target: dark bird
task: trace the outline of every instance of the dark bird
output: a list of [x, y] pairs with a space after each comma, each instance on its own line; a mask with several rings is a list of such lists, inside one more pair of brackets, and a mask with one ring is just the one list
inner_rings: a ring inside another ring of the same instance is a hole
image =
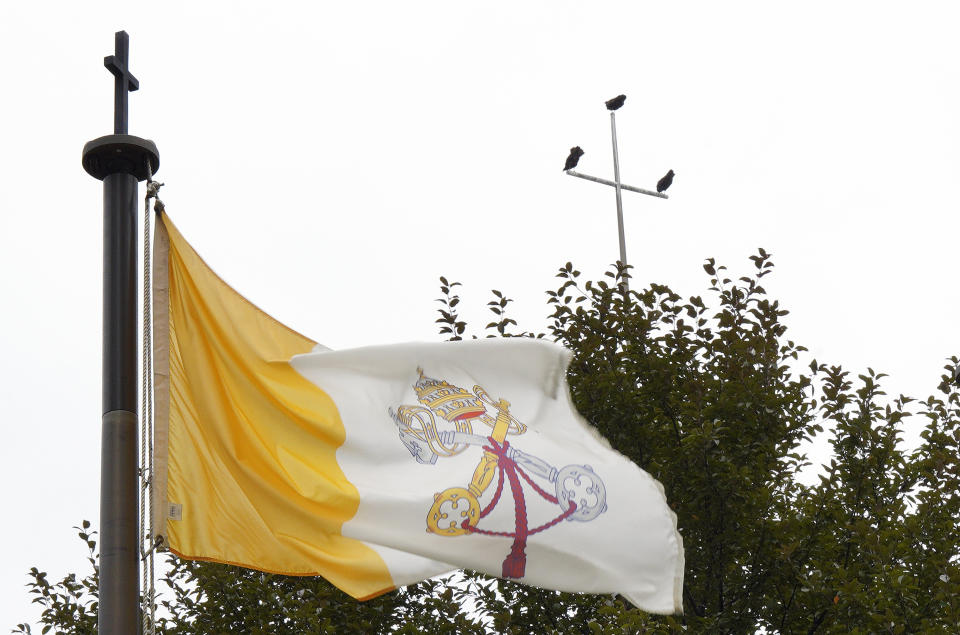
[[959, 387], [960, 387], [960, 364], [959, 364], [955, 367], [954, 372], [954, 374], [953, 379], [955, 384]]
[[572, 169], [577, 166], [578, 162], [580, 158], [585, 152], [578, 146], [574, 146], [576, 147], [571, 148], [563, 169], [563, 171], [567, 171]]
[[617, 110], [622, 107], [625, 101], [626, 96], [622, 94], [618, 96], [605, 102], [606, 108], [611, 111]]
[[673, 181], [674, 172], [671, 168], [668, 173], [657, 182], [656, 188], [658, 193], [662, 193], [670, 187]]

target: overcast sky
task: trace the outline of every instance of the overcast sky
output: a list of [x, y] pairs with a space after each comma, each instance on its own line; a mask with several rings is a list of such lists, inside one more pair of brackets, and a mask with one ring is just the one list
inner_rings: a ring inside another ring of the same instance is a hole
[[84, 569], [84, 553], [70, 526], [99, 516], [102, 188], [79, 165], [83, 142], [112, 132], [112, 76], [102, 67], [118, 29], [130, 33], [130, 61], [141, 88], [130, 96], [130, 133], [155, 140], [161, 154], [162, 195], [170, 216], [209, 264], [244, 295], [283, 322], [332, 348], [439, 338], [434, 324], [439, 275], [463, 282], [463, 314], [480, 330], [492, 287], [515, 299], [513, 317], [531, 331], [545, 328], [545, 294], [558, 267], [571, 259], [587, 276], [598, 277], [618, 256], [614, 191], [564, 174], [560, 168], [571, 145], [586, 150], [578, 170], [612, 179], [609, 118], [602, 102], [622, 92], [628, 97], [617, 118], [622, 180], [649, 189], [670, 168], [677, 173], [668, 201], [624, 192], [628, 261], [635, 266], [635, 286], [655, 280], [686, 296], [707, 293], [703, 259], [714, 257], [738, 275], [753, 270], [748, 258], [763, 246], [777, 265], [765, 286], [788, 310], [788, 337], [807, 346], [819, 361], [889, 373], [887, 392], [926, 396], [934, 390], [947, 356], [960, 354], [960, 188], [960, 93], [958, 7], [954, 2], [561, 2], [537, 2], [178, 2], [148, 3], [6, 2], [0, 8], [0, 269], [0, 395], [5, 441], [0, 447], [4, 508], [0, 539], [6, 550], [0, 585], [0, 630], [36, 614], [24, 587], [28, 567], [39, 566], [53, 578]]

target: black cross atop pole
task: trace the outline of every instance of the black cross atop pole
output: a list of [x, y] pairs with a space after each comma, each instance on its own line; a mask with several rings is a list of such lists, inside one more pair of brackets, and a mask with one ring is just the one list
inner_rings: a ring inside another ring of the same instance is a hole
[[137, 204], [138, 182], [157, 172], [159, 165], [158, 152], [154, 142], [128, 134], [128, 93], [140, 86], [129, 70], [129, 39], [124, 31], [115, 34], [115, 54], [104, 59], [104, 66], [115, 76], [114, 133], [88, 142], [83, 148], [82, 165], [89, 174], [103, 182], [103, 365], [101, 438], [100, 561], [98, 631], [100, 635], [131, 635], [139, 632], [139, 557], [137, 443], [137, 266]]
[[114, 134], [128, 134], [128, 93], [139, 89], [139, 83], [129, 70], [129, 35], [124, 31], [120, 31], [115, 34], [115, 54], [104, 58], [104, 65], [115, 77], [114, 124]]

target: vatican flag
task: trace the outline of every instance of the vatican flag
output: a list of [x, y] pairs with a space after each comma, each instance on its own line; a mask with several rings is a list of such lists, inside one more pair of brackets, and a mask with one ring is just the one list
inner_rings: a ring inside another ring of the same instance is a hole
[[215, 561], [289, 575], [321, 575], [354, 598], [364, 599], [455, 569], [468, 568], [544, 588], [575, 592], [620, 593], [643, 610], [666, 615], [682, 611], [683, 544], [660, 484], [612, 448], [572, 407], [565, 378], [570, 353], [556, 344], [524, 338], [405, 344], [332, 351], [273, 320], [216, 276], [164, 215], [156, 227], [154, 317], [156, 408], [154, 526], [172, 552], [183, 558]]

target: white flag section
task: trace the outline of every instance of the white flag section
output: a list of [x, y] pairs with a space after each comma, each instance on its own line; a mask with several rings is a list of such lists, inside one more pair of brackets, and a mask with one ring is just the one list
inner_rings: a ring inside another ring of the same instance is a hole
[[458, 568], [469, 568], [536, 586], [574, 592], [619, 593], [647, 612], [670, 614], [682, 612], [683, 546], [660, 483], [612, 448], [573, 408], [565, 378], [570, 353], [558, 345], [522, 337], [427, 344], [417, 343], [336, 351], [322, 350], [294, 356], [290, 363], [302, 376], [331, 396], [339, 411], [347, 437], [335, 456], [347, 479], [356, 487], [360, 501], [356, 514], [342, 525], [342, 535], [364, 542], [380, 555], [398, 587]]

